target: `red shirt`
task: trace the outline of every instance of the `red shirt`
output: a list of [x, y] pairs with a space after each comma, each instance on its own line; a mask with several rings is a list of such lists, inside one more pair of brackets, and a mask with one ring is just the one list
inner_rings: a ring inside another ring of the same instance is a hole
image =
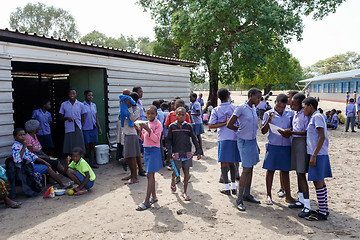
[[[165, 121], [164, 125], [167, 126], [171, 126], [169, 125], [177, 120], [176, 116], [176, 112], [175, 111], [171, 111], [168, 115]], [[190, 124], [191, 124], [191, 120], [189, 115], [190, 114], [186, 113], [185, 121], [189, 123]]]

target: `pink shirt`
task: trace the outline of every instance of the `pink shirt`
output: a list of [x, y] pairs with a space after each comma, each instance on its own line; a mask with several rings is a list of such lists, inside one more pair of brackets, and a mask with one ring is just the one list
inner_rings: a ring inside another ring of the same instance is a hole
[[151, 131], [150, 135], [144, 128], [140, 137], [140, 138], [143, 142], [143, 146], [152, 147], [156, 147], [160, 148], [160, 142], [161, 136], [163, 129], [162, 125], [159, 120], [153, 120], [155, 121], [150, 122], [149, 120], [148, 125], [151, 130]]
[[203, 121], [208, 121], [209, 119], [209, 115], [206, 113], [204, 113], [203, 116]]
[[32, 147], [34, 153], [39, 153], [42, 148], [42, 147], [39, 141], [38, 140], [36, 135], [35, 134], [35, 138], [34, 138], [27, 133], [26, 132], [25, 138], [28, 143], [29, 143], [28, 146]]

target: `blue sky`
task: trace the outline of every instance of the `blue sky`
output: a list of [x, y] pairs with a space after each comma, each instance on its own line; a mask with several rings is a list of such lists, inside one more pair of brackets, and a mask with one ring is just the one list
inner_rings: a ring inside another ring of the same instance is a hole
[[[0, 28], [3, 29], [9, 26], [9, 15], [19, 6], [23, 7], [29, 2], [35, 3], [40, 2], [67, 10], [75, 17], [79, 32], [84, 35], [93, 30], [97, 30], [102, 32], [109, 36], [117, 37], [121, 34], [135, 36], [148, 36], [154, 40], [153, 27], [154, 23], [148, 12], [143, 12], [141, 8], [135, 4], [136, 0], [108, 0], [96, 1], [92, 0], [88, 1], [70, 0], [12, 0], [10, 1], [4, 1], [0, 9]], [[360, 7], [360, 0], [348, 0], [340, 6], [335, 14], [331, 14], [320, 21], [315, 21], [308, 17], [304, 18], [304, 27], [303, 40], [299, 42], [293, 40], [288, 46], [290, 51], [300, 62], [303, 67], [312, 65], [319, 60], [348, 51], [354, 51], [360, 53], [360, 14], [358, 14]]]

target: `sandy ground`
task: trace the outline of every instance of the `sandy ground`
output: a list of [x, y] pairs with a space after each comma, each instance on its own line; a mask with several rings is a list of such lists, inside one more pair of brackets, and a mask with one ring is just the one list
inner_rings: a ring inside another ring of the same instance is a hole
[[[359, 189], [360, 171], [358, 167], [360, 133], [345, 133], [343, 125], [334, 131], [329, 130], [330, 146], [330, 158], [334, 177], [328, 180], [330, 216], [326, 222], [309, 222], [297, 217], [298, 211], [289, 209], [284, 201], [275, 195], [279, 187], [279, 174], [274, 177], [273, 198], [275, 203], [272, 207], [264, 204], [256, 205], [248, 203], [246, 212], [239, 212], [235, 207], [235, 197], [222, 195], [218, 191], [224, 186], [218, 182], [220, 170], [217, 160], [217, 142], [216, 133], [207, 131], [203, 136], [205, 155], [199, 162], [195, 160], [188, 192], [193, 200], [185, 203], [181, 196], [182, 183], [178, 184], [178, 192], [172, 195], [170, 188], [170, 171], [164, 168], [157, 175], [157, 191], [159, 202], [150, 210], [139, 212], [135, 211], [136, 206], [143, 201], [146, 187], [146, 178], [140, 177], [141, 183], [126, 187], [120, 179], [127, 174], [115, 160], [95, 170], [97, 177], [95, 186], [89, 194], [81, 196], [61, 196], [54, 199], [43, 199], [39, 197], [29, 199], [19, 196], [24, 205], [19, 209], [6, 209], [4, 205], [0, 204], [0, 239], [171, 239], [299, 239], [341, 239], [360, 238], [360, 194]], [[265, 198], [265, 172], [262, 168], [265, 150], [266, 137], [258, 133], [258, 142], [261, 149], [260, 163], [254, 168], [253, 195], [262, 200]], [[344, 111], [346, 104], [321, 101], [319, 106], [326, 110], [336, 108]], [[235, 104], [240, 104], [247, 98], [236, 93], [231, 94]], [[295, 195], [297, 187], [295, 173], [291, 172], [292, 193]], [[314, 188], [311, 184], [310, 194], [312, 207], [316, 208]]]

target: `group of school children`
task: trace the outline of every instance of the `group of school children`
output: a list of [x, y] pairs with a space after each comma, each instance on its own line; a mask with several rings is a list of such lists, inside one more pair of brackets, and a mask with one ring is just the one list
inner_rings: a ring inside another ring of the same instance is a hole
[[[92, 102], [93, 98], [93, 93], [90, 89], [84, 92], [84, 102], [81, 102], [76, 99], [77, 93], [75, 89], [69, 89], [68, 94], [69, 100], [62, 103], [59, 112], [61, 120], [64, 121], [65, 132], [63, 148], [63, 153], [67, 155], [65, 167], [55, 158], [50, 154], [54, 146], [52, 139], [50, 123], [52, 123], [52, 118], [50, 113], [51, 105], [49, 100], [43, 100], [40, 108], [33, 111], [32, 115], [32, 119], [25, 123], [25, 129], [21, 128], [17, 128], [13, 131], [14, 141], [12, 148], [12, 156], [6, 165], [7, 170], [6, 175], [9, 176], [8, 182], [10, 186], [6, 187], [5, 191], [12, 200], [16, 197], [15, 184], [15, 170], [8, 165], [20, 168], [31, 166], [36, 186], [30, 184], [28, 188], [23, 186], [24, 191], [27, 196], [36, 196], [42, 186], [41, 183], [42, 175], [47, 174], [59, 184], [60, 188], [73, 188], [75, 195], [81, 195], [87, 193], [89, 189], [93, 187], [96, 177], [92, 168], [97, 168], [94, 162], [94, 154], [95, 144], [98, 140], [98, 134], [102, 134], [101, 128], [98, 119], [96, 105]], [[65, 185], [56, 173], [58, 172], [72, 181]], [[83, 157], [86, 149], [89, 149], [89, 163], [84, 160]], [[21, 205], [10, 202], [9, 207], [16, 208]], [[72, 186], [75, 182], [78, 186]], [[46, 155], [45, 151], [49, 152]]]
[[[266, 184], [267, 196], [265, 201], [266, 205], [273, 205], [271, 192], [274, 172], [279, 169], [281, 185], [285, 191], [285, 199], [290, 208], [302, 208], [298, 216], [310, 220], [326, 220], [329, 214], [327, 203], [327, 190], [324, 179], [332, 176], [328, 154], [328, 139], [326, 121], [317, 109], [318, 103], [316, 99], [311, 97], [305, 98], [304, 94], [291, 91], [288, 95], [282, 94], [277, 95], [274, 107], [263, 114], [261, 133], [268, 134], [268, 140], [263, 167], [266, 171]], [[255, 107], [260, 103], [262, 96], [261, 91], [255, 88], [248, 90], [248, 101], [236, 107], [228, 102], [231, 93], [225, 88], [220, 88], [218, 94], [221, 104], [212, 111], [209, 123], [210, 128], [218, 128], [218, 160], [221, 164], [221, 170], [225, 186], [220, 192], [227, 195], [237, 194], [237, 208], [241, 211], [246, 211], [245, 201], [258, 204], [261, 202], [251, 195], [251, 185], [253, 173], [253, 168], [259, 161], [259, 155], [260, 149], [257, 143], [258, 115]], [[308, 181], [313, 181], [315, 185], [319, 208], [315, 211], [311, 210], [309, 194], [309, 189], [306, 178], [308, 172]], [[291, 197], [289, 175], [290, 170], [295, 170], [298, 178], [298, 201]], [[238, 161], [242, 163], [242, 170], [238, 190], [235, 183], [235, 165]], [[230, 169], [231, 185], [227, 176]]]

